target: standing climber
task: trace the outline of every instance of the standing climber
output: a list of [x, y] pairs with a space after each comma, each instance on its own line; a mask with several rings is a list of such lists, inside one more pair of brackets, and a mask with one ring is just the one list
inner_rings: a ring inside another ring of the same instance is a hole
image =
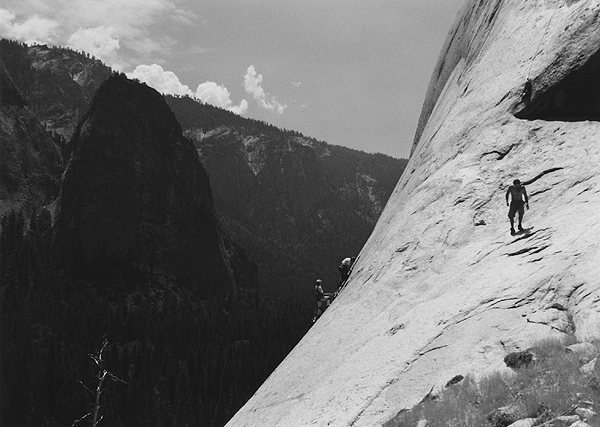
[[314, 287], [314, 291], [316, 302], [316, 306], [314, 315], [312, 320], [313, 324], [323, 313], [330, 304], [330, 300], [331, 294], [323, 292], [322, 284], [322, 280], [316, 279]]
[[[509, 207], [509, 211], [508, 216], [510, 220], [511, 228], [511, 236], [516, 234], [514, 227], [514, 217], [517, 212], [518, 214], [518, 228], [519, 232], [523, 232], [522, 221], [524, 214], [525, 208], [529, 209], [528, 198], [525, 187], [521, 183], [519, 179], [515, 179], [512, 184], [508, 189], [506, 193], [506, 202]], [[511, 200], [509, 205], [509, 195]]]

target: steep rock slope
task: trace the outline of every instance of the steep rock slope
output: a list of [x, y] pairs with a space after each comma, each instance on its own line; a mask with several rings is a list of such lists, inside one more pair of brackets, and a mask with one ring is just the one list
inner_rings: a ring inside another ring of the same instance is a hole
[[71, 136], [79, 118], [87, 110], [96, 90], [104, 80], [110, 76], [111, 69], [98, 60], [88, 55], [65, 48], [36, 45], [28, 46], [18, 42], [2, 39], [0, 43], [0, 56], [19, 91], [29, 104], [32, 110], [50, 131], [56, 132], [68, 140]]
[[218, 291], [233, 291], [233, 277], [224, 242], [219, 230], [207, 176], [191, 143], [183, 137], [179, 125], [160, 94], [147, 86], [128, 80], [122, 74], [108, 79], [98, 90], [89, 111], [84, 115], [71, 142], [73, 153], [63, 181], [55, 229], [54, 246], [62, 262], [83, 278], [97, 282], [112, 283], [117, 276], [124, 275], [126, 279], [141, 278], [182, 285], [206, 296], [214, 295]]
[[[503, 355], [544, 336], [573, 332], [583, 338], [600, 337], [600, 202], [598, 92], [599, 1], [468, 0], [451, 31], [433, 75], [408, 166], [362, 252], [346, 290], [236, 416], [229, 425], [375, 425], [383, 423], [400, 410], [411, 407], [457, 374], [481, 373], [502, 367]], [[531, 207], [524, 220], [531, 232], [510, 237], [503, 192], [515, 177], [527, 183]]]
[[15, 86], [2, 61], [0, 59], [0, 217], [10, 209], [22, 210], [28, 215], [37, 207], [49, 202], [51, 198], [57, 194], [59, 181], [62, 168], [62, 160], [59, 148], [30, 109], [25, 101]]
[[342, 258], [357, 254], [369, 235], [407, 162], [379, 154], [370, 154], [324, 143], [292, 131], [282, 130], [262, 122], [243, 118], [208, 105], [203, 105], [188, 98], [167, 97], [167, 101], [199, 152], [201, 160], [209, 175], [214, 194], [217, 211], [229, 234], [252, 254], [258, 265], [262, 283], [272, 292], [282, 293], [288, 296], [311, 298], [310, 285], [316, 277], [321, 277], [332, 292], [337, 285], [337, 266]]

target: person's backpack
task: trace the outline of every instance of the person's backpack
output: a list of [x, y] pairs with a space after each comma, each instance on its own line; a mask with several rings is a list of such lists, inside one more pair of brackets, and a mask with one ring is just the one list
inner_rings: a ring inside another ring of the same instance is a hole
[[348, 279], [350, 272], [350, 266], [344, 265], [346, 264], [341, 264], [338, 268], [340, 274], [340, 278], [341, 282], [342, 282]]

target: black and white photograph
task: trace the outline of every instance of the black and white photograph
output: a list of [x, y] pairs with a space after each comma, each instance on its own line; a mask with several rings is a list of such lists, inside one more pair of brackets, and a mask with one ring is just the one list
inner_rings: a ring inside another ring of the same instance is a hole
[[306, 427], [600, 427], [600, 0], [3, 0], [0, 6], [0, 427]]

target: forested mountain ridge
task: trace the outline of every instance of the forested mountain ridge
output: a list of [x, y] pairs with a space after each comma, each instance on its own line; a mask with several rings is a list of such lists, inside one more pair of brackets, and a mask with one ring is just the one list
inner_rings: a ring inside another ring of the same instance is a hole
[[45, 45], [27, 45], [14, 41], [4, 39], [0, 41], [0, 56], [19, 91], [32, 110], [49, 131], [60, 135], [66, 140], [70, 139], [78, 119], [87, 109], [96, 90], [104, 80], [111, 75], [111, 69], [100, 61], [86, 54], [76, 52], [68, 48], [52, 47]]
[[62, 159], [61, 152], [59, 147], [32, 111], [15, 86], [1, 59], [0, 61], [0, 217], [12, 209], [22, 210], [26, 216], [30, 216], [36, 209], [52, 200], [57, 195], [62, 167]]
[[356, 255], [368, 237], [406, 164], [406, 160], [400, 160], [381, 154], [371, 154], [327, 143], [305, 136], [298, 132], [281, 129], [257, 120], [246, 119], [189, 98], [166, 96], [167, 101], [181, 124], [187, 136], [192, 139], [208, 172], [220, 219], [228, 233], [252, 254], [258, 265], [262, 284], [275, 293], [307, 297], [310, 284], [318, 277], [325, 279], [325, 287], [333, 291], [337, 285], [337, 266], [343, 257]]

